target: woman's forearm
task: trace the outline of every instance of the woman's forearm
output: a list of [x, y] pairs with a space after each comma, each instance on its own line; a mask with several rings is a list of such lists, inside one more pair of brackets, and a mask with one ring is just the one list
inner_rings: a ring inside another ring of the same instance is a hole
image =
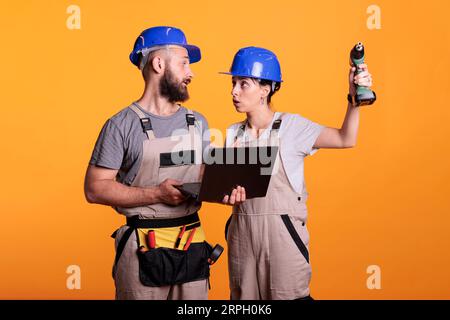
[[342, 126], [339, 130], [343, 141], [345, 146], [352, 147], [356, 145], [358, 131], [359, 125], [359, 107], [354, 107], [349, 102], [347, 110]]

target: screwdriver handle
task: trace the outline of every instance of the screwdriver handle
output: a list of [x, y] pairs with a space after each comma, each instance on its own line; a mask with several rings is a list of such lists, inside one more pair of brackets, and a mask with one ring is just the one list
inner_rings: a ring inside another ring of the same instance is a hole
[[197, 228], [194, 228], [190, 233], [186, 243], [183, 249], [183, 250], [187, 251], [193, 239], [195, 232]]
[[150, 249], [154, 249], [155, 247], [155, 234], [154, 230], [150, 230], [148, 233], [147, 238], [147, 244]]

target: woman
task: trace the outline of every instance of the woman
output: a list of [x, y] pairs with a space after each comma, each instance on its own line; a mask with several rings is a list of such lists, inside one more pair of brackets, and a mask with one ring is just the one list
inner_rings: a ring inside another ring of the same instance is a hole
[[[325, 127], [295, 114], [275, 112], [270, 108], [271, 98], [280, 89], [282, 80], [280, 66], [276, 54], [266, 49], [254, 47], [247, 47], [239, 50], [235, 56], [230, 73], [233, 87], [232, 91], [233, 103], [237, 111], [246, 114], [246, 120], [232, 125], [227, 129], [226, 146], [278, 146], [278, 152], [266, 197], [260, 198], [246, 199], [244, 189], [239, 187], [223, 199], [224, 203], [233, 205], [232, 215], [227, 223], [226, 235], [228, 244], [229, 275], [231, 299], [311, 299], [309, 287], [311, 272], [308, 249], [309, 237], [306, 225], [307, 217], [307, 193], [304, 181], [303, 162], [305, 157], [314, 153], [320, 148], [349, 148], [355, 146], [359, 121], [359, 108], [349, 104], [341, 129]], [[349, 78], [349, 94], [354, 97], [356, 93], [355, 84], [368, 87], [372, 86], [372, 80], [366, 65], [361, 65], [359, 74], [355, 76], [355, 67], [350, 67]]]

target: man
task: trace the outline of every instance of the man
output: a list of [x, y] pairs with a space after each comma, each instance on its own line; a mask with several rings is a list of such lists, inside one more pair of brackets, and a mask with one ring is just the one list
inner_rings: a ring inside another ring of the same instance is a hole
[[201, 59], [200, 48], [187, 44], [185, 35], [179, 28], [161, 26], [150, 28], [142, 32], [136, 40], [129, 60], [141, 70], [145, 83], [145, 88], [141, 98], [106, 121], [96, 143], [87, 171], [85, 181], [85, 195], [88, 202], [111, 206], [127, 217], [127, 225], [121, 227], [113, 235], [116, 240], [116, 257], [113, 269], [116, 291], [116, 299], [207, 299], [209, 272], [209, 266], [206, 262], [212, 248], [206, 243], [197, 212], [202, 205], [191, 198], [186, 198], [176, 187], [185, 182], [199, 182], [202, 159], [202, 149], [209, 145], [208, 124], [203, 115], [190, 111], [177, 103], [187, 101], [189, 97], [187, 86], [194, 77], [189, 65]]

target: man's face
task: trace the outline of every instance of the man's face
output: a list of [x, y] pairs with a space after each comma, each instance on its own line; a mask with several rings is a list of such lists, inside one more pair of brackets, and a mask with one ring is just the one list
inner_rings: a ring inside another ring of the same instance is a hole
[[167, 58], [166, 63], [166, 68], [160, 82], [160, 94], [165, 97], [167, 97], [170, 102], [183, 102], [189, 99], [189, 95], [187, 87], [193, 77], [193, 74], [190, 68], [189, 61], [189, 57], [186, 49], [181, 47], [170, 47], [170, 53]]

